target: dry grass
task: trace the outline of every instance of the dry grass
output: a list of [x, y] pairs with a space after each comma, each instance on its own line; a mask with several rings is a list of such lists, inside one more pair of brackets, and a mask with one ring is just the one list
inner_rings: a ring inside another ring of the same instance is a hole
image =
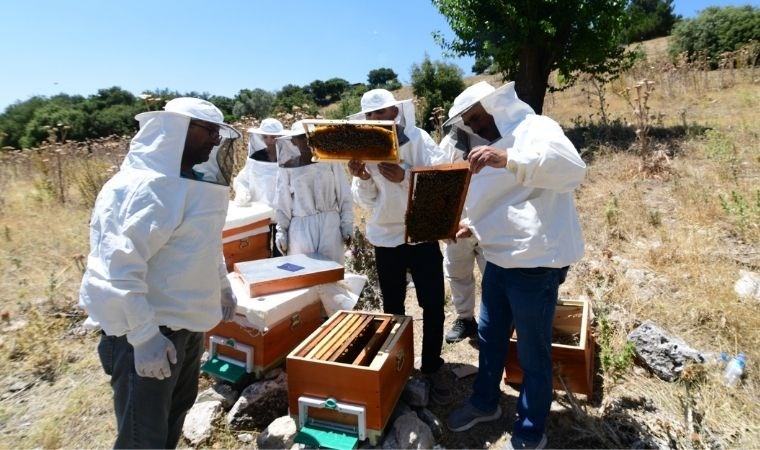
[[[658, 445], [679, 448], [760, 447], [760, 388], [756, 379], [760, 365], [760, 316], [756, 315], [758, 301], [739, 299], [732, 289], [741, 269], [760, 271], [760, 204], [753, 208], [760, 184], [760, 91], [758, 70], [700, 72], [691, 67], [670, 67], [654, 55], [663, 41], [654, 41], [648, 62], [605, 88], [607, 127], [602, 127], [598, 91], [589, 81], [547, 97], [544, 113], [560, 121], [570, 135], [587, 143], [582, 150], [589, 163], [588, 177], [576, 195], [587, 243], [585, 258], [573, 267], [561, 297], [591, 299], [596, 313], [613, 325], [612, 350], [621, 350], [628, 332], [644, 320], [652, 320], [700, 350], [748, 353], [747, 376], [735, 390], [721, 385], [719, 368], [692, 366], [680, 382], [666, 383], [639, 369], [628, 369], [620, 379], [600, 372], [595, 395], [576, 403], [565, 393], [557, 393], [549, 428], [551, 447], [621, 447]], [[95, 351], [97, 335], [80, 329], [83, 316], [75, 307], [83, 259], [87, 251], [90, 195], [119, 161], [125, 148], [125, 141], [106, 141], [85, 146], [55, 146], [33, 153], [0, 156], [0, 351], [0, 448], [21, 447], [58, 448], [111, 447], [115, 427], [107, 377], [102, 373]], [[654, 81], [655, 90], [649, 100], [654, 149], [660, 151], [660, 159], [646, 159], [632, 151], [635, 140], [626, 124], [636, 122], [632, 110], [617, 92], [644, 78]], [[447, 433], [440, 443], [446, 447], [502, 447], [509, 434], [516, 393], [504, 385], [504, 418], [470, 433]], [[444, 346], [444, 358], [451, 363], [477, 363], [477, 349], [466, 343]], [[233, 431], [220, 429], [212, 447], [242, 447]], [[629, 269], [639, 269], [650, 275], [646, 283], [637, 283]], [[410, 290], [407, 313], [422, 317]], [[456, 386], [462, 400], [469, 394], [470, 379]], [[447, 328], [454, 319], [453, 307], [448, 304]], [[451, 407], [433, 409], [444, 418]], [[419, 321], [414, 321], [417, 338], [421, 332]], [[738, 208], [743, 199], [750, 206]]]

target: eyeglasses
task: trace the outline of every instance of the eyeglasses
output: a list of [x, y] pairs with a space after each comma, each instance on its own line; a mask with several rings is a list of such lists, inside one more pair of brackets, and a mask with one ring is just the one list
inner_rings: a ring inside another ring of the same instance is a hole
[[190, 125], [205, 129], [208, 133], [209, 137], [218, 141], [222, 138], [219, 132], [220, 130], [218, 127], [216, 128], [208, 126], [203, 125], [197, 122], [190, 122]]

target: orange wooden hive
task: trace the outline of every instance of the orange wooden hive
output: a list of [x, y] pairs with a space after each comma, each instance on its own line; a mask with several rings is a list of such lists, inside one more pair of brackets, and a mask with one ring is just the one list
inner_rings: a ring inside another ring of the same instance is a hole
[[318, 254], [297, 254], [252, 261], [239, 262], [234, 265], [234, 271], [238, 273], [249, 290], [250, 297], [254, 297], [332, 282], [344, 279], [344, 267], [338, 263], [328, 259]]
[[[369, 313], [360, 311], [338, 311], [287, 356], [286, 369], [288, 376], [288, 396], [290, 412], [303, 434], [306, 425], [315, 423], [345, 431], [354, 431], [359, 441], [367, 438], [375, 444], [389, 420], [392, 412], [412, 371], [414, 355], [411, 317]], [[361, 413], [344, 412], [348, 410], [361, 411]]]
[[230, 201], [224, 228], [222, 234], [223, 250], [227, 271], [232, 271], [234, 263], [271, 257], [269, 248], [270, 234], [269, 225], [274, 214], [273, 209], [263, 203], [254, 202], [246, 206], [239, 206]]
[[469, 164], [465, 161], [426, 167], [413, 167], [411, 172], [408, 195], [408, 201], [405, 222], [405, 242], [423, 242], [454, 238], [457, 232], [470, 180]]
[[[572, 392], [589, 396], [593, 391], [594, 367], [594, 347], [593, 338], [590, 332], [590, 314], [588, 301], [579, 300], [560, 300], [556, 307], [553, 329], [553, 340], [551, 353], [554, 369], [554, 388], [558, 390], [565, 390], [563, 385], [559, 378], [560, 376]], [[516, 342], [519, 337], [514, 334], [510, 341], [508, 355], [505, 365], [505, 383], [520, 384], [524, 375], [518, 364]]]

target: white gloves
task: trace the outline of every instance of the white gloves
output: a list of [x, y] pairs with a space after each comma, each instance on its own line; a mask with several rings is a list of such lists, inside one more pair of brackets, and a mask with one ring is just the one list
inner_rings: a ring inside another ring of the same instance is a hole
[[233, 320], [235, 314], [237, 301], [235, 296], [230, 287], [224, 287], [221, 292], [222, 321], [229, 321]]
[[170, 364], [177, 364], [177, 356], [174, 344], [160, 332], [158, 332], [146, 341], [138, 345], [133, 345], [135, 369], [138, 376], [156, 378], [160, 380], [170, 377], [171, 373]]
[[351, 242], [353, 235], [353, 226], [350, 222], [345, 224], [341, 224], [341, 233], [343, 241], [345, 245], [349, 245]]
[[251, 202], [251, 194], [247, 188], [242, 188], [235, 191], [235, 195], [234, 202], [237, 206], [248, 206]]
[[275, 239], [275, 245], [282, 255], [286, 255], [288, 248], [288, 235], [286, 231], [277, 231]]

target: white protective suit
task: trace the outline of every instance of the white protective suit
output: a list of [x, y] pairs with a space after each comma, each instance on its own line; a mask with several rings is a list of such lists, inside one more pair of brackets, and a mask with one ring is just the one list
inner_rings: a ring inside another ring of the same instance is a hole
[[[579, 220], [574, 203], [573, 190], [581, 184], [587, 168], [573, 145], [567, 138], [558, 124], [548, 117], [536, 115], [531, 108], [516, 96], [514, 82], [510, 82], [480, 100], [485, 110], [494, 117], [501, 138], [489, 145], [507, 151], [507, 166], [503, 168], [485, 167], [478, 173], [472, 175], [465, 205], [465, 216], [488, 261], [503, 268], [566, 267], [583, 256], [584, 244]], [[472, 135], [472, 131], [462, 123], [461, 114], [444, 124], [453, 126], [452, 133], [459, 127]]]
[[[276, 240], [283, 253], [292, 254], [318, 253], [341, 264], [345, 261], [344, 241], [353, 235], [353, 207], [347, 175], [342, 165], [334, 163], [313, 163], [297, 167], [280, 167], [277, 182], [275, 217], [277, 224], [277, 235]], [[292, 143], [290, 137], [277, 138], [278, 161], [286, 163], [293, 158], [298, 159], [299, 152]], [[302, 128], [297, 121], [293, 128], [297, 136]]]
[[[358, 177], [353, 177], [351, 188], [354, 200], [361, 206], [372, 213], [366, 224], [366, 237], [372, 245], [380, 247], [395, 247], [405, 243], [405, 217], [407, 206], [410, 175], [410, 168], [417, 166], [431, 166], [433, 157], [440, 150], [429, 134], [415, 125], [414, 106], [411, 100], [397, 102], [399, 113], [396, 119], [396, 125], [403, 135], [399, 140], [399, 151], [400, 165], [405, 171], [404, 179], [399, 183], [390, 182], [380, 173], [376, 163], [367, 163], [365, 167], [370, 176], [369, 180], [363, 180]], [[351, 120], [360, 120], [365, 118], [364, 113], [358, 113], [347, 117]]]
[[244, 205], [248, 204], [252, 201], [262, 202], [274, 209], [275, 202], [276, 180], [278, 170], [278, 166], [276, 162], [268, 162], [255, 160], [250, 157], [256, 151], [266, 148], [265, 144], [257, 133], [252, 132], [250, 135], [248, 150], [248, 156], [243, 167], [235, 178], [233, 184], [233, 188], [235, 192], [235, 200], [237, 204]]
[[[220, 306], [220, 291], [229, 286], [223, 261], [221, 237], [229, 198], [229, 185], [180, 178], [180, 165], [190, 117], [168, 111], [168, 104], [167, 110], [139, 114], [140, 130], [130, 143], [130, 150], [117, 174], [106, 183], [97, 197], [90, 224], [90, 250], [87, 266], [80, 289], [80, 304], [89, 314], [88, 325], [102, 327], [106, 334], [116, 336], [126, 335], [132, 346], [139, 345], [159, 333], [159, 326], [201, 332], [211, 329], [223, 318]], [[205, 179], [224, 180], [229, 178], [214, 176], [216, 156], [220, 148], [228, 148], [226, 139], [239, 137], [235, 130], [220, 123], [222, 141], [213, 151], [210, 161], [194, 167]]]

